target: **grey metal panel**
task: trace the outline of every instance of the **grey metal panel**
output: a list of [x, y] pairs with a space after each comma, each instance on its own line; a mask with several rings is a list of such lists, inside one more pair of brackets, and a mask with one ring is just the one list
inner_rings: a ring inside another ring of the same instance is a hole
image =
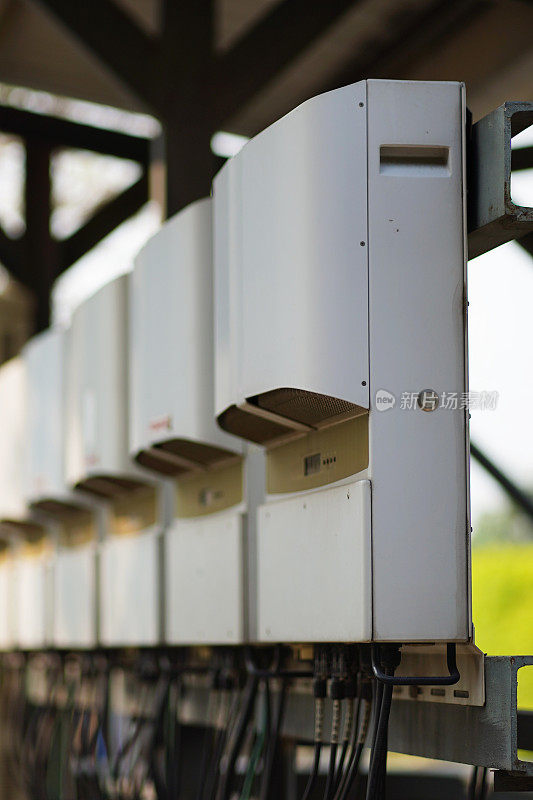
[[511, 198], [511, 137], [533, 124], [533, 102], [506, 102], [476, 123], [473, 127], [469, 171], [469, 225], [469, 257], [473, 258], [506, 242], [518, 238], [533, 230], [533, 209], [516, 205]]
[[[467, 453], [468, 432], [466, 410], [460, 400], [466, 390], [465, 337], [465, 237], [463, 163], [464, 87], [461, 83], [368, 80], [368, 200], [369, 250], [370, 456], [369, 475], [372, 485], [372, 531], [373, 641], [409, 642], [466, 641], [471, 637], [469, 573], [470, 525], [468, 508]], [[440, 398], [439, 406], [430, 414], [418, 408], [415, 396], [424, 389], [432, 389]], [[380, 389], [394, 396], [396, 402], [382, 412], [376, 401]], [[445, 405], [451, 394], [458, 403]]]
[[389, 733], [389, 748], [393, 751], [456, 762], [533, 774], [533, 765], [519, 760], [517, 753], [517, 671], [520, 667], [533, 665], [533, 657], [529, 656], [501, 657], [489, 657], [485, 659], [486, 702], [483, 707], [478, 707], [427, 703], [393, 702]]

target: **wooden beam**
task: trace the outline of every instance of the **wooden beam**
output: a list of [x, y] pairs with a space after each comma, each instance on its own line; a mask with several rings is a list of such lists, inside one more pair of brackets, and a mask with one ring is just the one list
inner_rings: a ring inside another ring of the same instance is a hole
[[117, 196], [97, 209], [91, 218], [79, 229], [68, 238], [57, 243], [58, 254], [55, 275], [57, 277], [117, 227], [138, 211], [147, 202], [149, 195], [148, 175], [146, 171], [133, 185]]
[[197, 0], [193, 3], [186, 0], [164, 0], [162, 38], [161, 45], [167, 79], [168, 99], [163, 116], [167, 176], [167, 195], [166, 214], [175, 214], [191, 202], [209, 196], [215, 168], [215, 161], [209, 144], [215, 129], [213, 121], [211, 71], [213, 62], [214, 16], [214, 0]]
[[[160, 72], [157, 57], [157, 43], [142, 31], [122, 8], [112, 0], [33, 0], [49, 12], [87, 47], [126, 85], [140, 98], [155, 110], [161, 110], [163, 102], [162, 88], [166, 77]], [[175, 0], [176, 3], [185, 1]]]
[[161, 0], [162, 4], [161, 49], [162, 53], [161, 57], [168, 63], [180, 64], [187, 72], [169, 76], [170, 81], [174, 82], [181, 79], [184, 85], [195, 81], [202, 70], [206, 73], [210, 68], [210, 63], [214, 56], [214, 0]]
[[401, 71], [414, 54], [419, 58], [422, 52], [429, 50], [437, 41], [440, 45], [443, 37], [454, 30], [481, 7], [488, 7], [489, 3], [484, 0], [440, 0], [422, 11], [412, 9], [408, 9], [394, 15], [387, 25], [396, 32], [394, 38], [378, 46], [371, 42], [352, 62], [326, 81], [317, 89], [317, 93], [333, 90], [366, 78], [392, 77], [402, 77]]
[[29, 136], [37, 138], [53, 147], [78, 148], [135, 161], [147, 165], [149, 160], [150, 139], [95, 127], [52, 116], [27, 111], [9, 106], [0, 105], [0, 131], [25, 138]]
[[164, 0], [161, 37], [152, 39], [142, 33], [112, 0], [93, 0], [89, 3], [81, 3], [70, 0], [34, 0], [48, 9], [153, 109], [163, 123], [167, 161], [167, 214], [175, 213], [192, 201], [209, 194], [213, 168], [210, 140], [215, 128], [210, 99], [212, 88], [210, 80], [213, 55], [213, 0]]
[[35, 328], [37, 333], [49, 326], [51, 288], [55, 278], [57, 254], [56, 245], [50, 233], [51, 199], [51, 186], [50, 165], [51, 147], [37, 138], [27, 138], [26, 143], [26, 170], [25, 193], [26, 221], [26, 265], [27, 283], [36, 296], [36, 313]]
[[25, 285], [27, 285], [27, 278], [25, 260], [25, 249], [26, 245], [24, 236], [18, 239], [14, 239], [8, 236], [0, 226], [0, 261], [10, 274], [14, 278]]
[[167, 172], [167, 217], [177, 213], [192, 202], [209, 196], [216, 165], [215, 157], [210, 148], [212, 129], [208, 119], [186, 124], [178, 118], [175, 122], [169, 121], [165, 127], [165, 152]]
[[248, 32], [226, 53], [218, 57], [214, 66], [212, 81], [214, 86], [213, 99], [216, 127], [220, 126], [250, 100], [314, 42], [322, 34], [345, 13], [356, 5], [360, 0], [285, 0]]

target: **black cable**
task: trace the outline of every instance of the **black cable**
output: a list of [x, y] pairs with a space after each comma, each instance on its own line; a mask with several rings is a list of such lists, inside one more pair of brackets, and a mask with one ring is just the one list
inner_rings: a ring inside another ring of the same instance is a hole
[[331, 800], [334, 787], [336, 767], [336, 759], [338, 744], [336, 743], [330, 743], [330, 753], [327, 777], [324, 792], [324, 800]]
[[207, 774], [204, 792], [204, 800], [215, 800], [217, 785], [217, 780], [220, 773], [220, 766], [222, 757], [227, 743], [236, 721], [238, 709], [238, 691], [235, 692], [235, 696], [231, 702], [229, 693], [233, 686], [232, 680], [227, 675], [225, 683], [225, 692], [228, 692], [223, 697], [227, 697], [228, 706], [225, 721], [221, 717], [217, 730], [213, 747], [213, 752], [210, 765]]
[[364, 747], [364, 742], [358, 742], [356, 746], [352, 769], [351, 770], [342, 795], [342, 800], [346, 800], [350, 794], [352, 787], [354, 787], [360, 774], [359, 769]]
[[[154, 720], [150, 715], [150, 691], [146, 682], [141, 683], [144, 693], [144, 700], [140, 703], [138, 712], [136, 716], [131, 718], [134, 727], [129, 737], [120, 746], [111, 766], [111, 777], [113, 781], [119, 783], [123, 777], [124, 765], [128, 756], [134, 751], [134, 748], [138, 743], [143, 741], [143, 735], [147, 728], [152, 726]], [[133, 772], [136, 764], [134, 763], [128, 767], [126, 764], [126, 772], [129, 773]], [[139, 752], [139, 760], [142, 756], [142, 746]]]
[[[336, 773], [333, 785], [333, 797], [335, 796], [338, 790], [344, 776], [344, 766], [346, 762], [347, 755], [349, 747], [349, 740], [345, 736], [343, 740], [339, 761], [337, 766]], [[351, 711], [346, 713], [352, 713]]]
[[333, 795], [334, 797], [338, 794], [340, 786], [347, 776], [349, 761], [345, 774], [344, 767], [348, 755], [348, 751], [354, 739], [353, 735], [355, 727], [359, 712], [359, 702], [357, 705], [357, 715], [354, 713], [355, 709], [356, 683], [350, 676], [344, 680], [344, 692], [346, 700], [346, 711], [344, 721], [343, 742], [335, 779]]
[[248, 674], [262, 678], [280, 677], [285, 678], [309, 678], [313, 677], [315, 673], [310, 670], [289, 670], [281, 669], [280, 665], [281, 661], [281, 647], [277, 646], [272, 664], [269, 668], [260, 668], [255, 664], [252, 651], [250, 647], [245, 647], [245, 663]]
[[231, 787], [235, 766], [253, 711], [259, 683], [259, 677], [255, 676], [250, 676], [246, 684], [241, 714], [237, 722], [235, 732], [223, 774], [222, 774], [218, 792], [216, 796], [218, 800], [229, 800], [231, 792]]
[[302, 800], [309, 800], [312, 794], [318, 775], [322, 745], [322, 741], [315, 741], [313, 763], [311, 771]]
[[[385, 676], [387, 680], [383, 682], [379, 676], [378, 693], [381, 688], [381, 701], [379, 705], [379, 714], [375, 718], [377, 725], [374, 732], [372, 751], [367, 784], [366, 800], [380, 800], [384, 799], [388, 735], [388, 725], [392, 700], [392, 694], [394, 682], [394, 673], [401, 660], [399, 648], [395, 646], [382, 647], [381, 658], [385, 671], [381, 673], [381, 665], [377, 659], [374, 646], [372, 650], [372, 665], [375, 672]], [[453, 666], [449, 662], [449, 667]]]
[[377, 725], [382, 696], [382, 686], [375, 681], [371, 690], [367, 682], [360, 687], [361, 697], [361, 709], [360, 713], [361, 719], [358, 728], [356, 744], [353, 753], [352, 751], [353, 762], [350, 767], [350, 771], [341, 794], [334, 800], [346, 800], [350, 794], [352, 787], [357, 787], [361, 777], [359, 771], [360, 764], [366, 739], [372, 715], [372, 742], [370, 746], [371, 753], [374, 746], [377, 732]]
[[154, 784], [157, 798], [164, 799], [168, 794], [167, 775], [165, 770], [163, 778], [158, 761], [158, 750], [160, 756], [162, 747], [165, 757], [165, 726], [168, 716], [169, 699], [171, 690], [172, 682], [167, 673], [160, 684], [162, 689], [160, 700], [155, 706], [155, 713], [152, 732], [149, 738], [147, 747], [148, 753], [147, 759], [148, 765], [148, 774], [151, 778]]
[[339, 741], [340, 741], [340, 732], [342, 717], [342, 701], [344, 697], [344, 681], [338, 676], [334, 676], [331, 681], [330, 690], [330, 695], [333, 701], [332, 722], [329, 765], [324, 794], [324, 800], [332, 800], [336, 787], [336, 759]]
[[[211, 762], [217, 734], [216, 721], [216, 717], [213, 726], [211, 726], [208, 712], [208, 715], [202, 749], [202, 757], [199, 774], [200, 778], [196, 796], [197, 800], [203, 800], [206, 783], [206, 778], [208, 774], [208, 769]], [[218, 703], [223, 701], [218, 696], [218, 674], [213, 675], [213, 682], [208, 700], [208, 711], [214, 702], [213, 698], [218, 698]]]
[[334, 800], [346, 800], [350, 793], [359, 773], [359, 767], [368, 730], [372, 708], [371, 697], [369, 693], [367, 684], [359, 685], [359, 690], [358, 705], [351, 749], [350, 757], [346, 773], [338, 789]]
[[[352, 726], [352, 730], [346, 754], [343, 758], [347, 765], [344, 771], [341, 775], [340, 770], [344, 763], [340, 763], [334, 796], [334, 800], [339, 800], [343, 797], [346, 784], [350, 777], [356, 753], [359, 715], [361, 704], [360, 698], [358, 698], [357, 705], [357, 709], [354, 715], [354, 720]], [[341, 754], [341, 762], [342, 762], [342, 752]]]
[[344, 738], [343, 742], [340, 755], [339, 760], [337, 767], [333, 790], [333, 798], [337, 792], [342, 780], [344, 776], [344, 766], [346, 762], [347, 755], [349, 747], [349, 740], [345, 739]]
[[314, 753], [312, 769], [303, 795], [302, 800], [309, 800], [312, 794], [318, 775], [322, 745], [323, 730], [324, 722], [325, 700], [327, 692], [327, 681], [325, 674], [324, 666], [321, 662], [321, 659], [317, 658], [315, 666], [315, 678], [313, 684], [313, 692], [315, 700], [315, 719], [314, 742]]
[[94, 710], [96, 717], [96, 722], [93, 733], [86, 743], [86, 756], [93, 766], [93, 772], [86, 775], [85, 787], [89, 800], [107, 800], [108, 792], [102, 784], [102, 775], [98, 768], [98, 752], [99, 742], [103, 743], [107, 757], [110, 753], [107, 736], [110, 704], [110, 672], [107, 660], [100, 660], [99, 665], [95, 667], [93, 676], [95, 681], [96, 699]]
[[201, 800], [214, 800], [217, 787], [217, 781], [220, 771], [220, 764], [223, 753], [226, 740], [227, 731], [216, 729], [214, 732], [210, 757], [203, 780], [201, 787]]
[[273, 729], [270, 736], [265, 758], [264, 763], [263, 776], [260, 789], [259, 800], [270, 800], [273, 772], [276, 757], [279, 747], [285, 709], [287, 689], [286, 681], [282, 679], [273, 724]]
[[[446, 652], [447, 667], [449, 674], [446, 676], [396, 676], [388, 674], [382, 670], [377, 645], [372, 645], [371, 650], [371, 657], [373, 673], [380, 683], [396, 686], [446, 686], [453, 685], [459, 682], [460, 676], [456, 661], [456, 645], [448, 642]], [[382, 653], [389, 654], [394, 652], [399, 654], [399, 648], [395, 645], [382, 647]]]
[[175, 724], [174, 737], [172, 756], [167, 764], [168, 769], [169, 783], [171, 788], [170, 797], [173, 800], [179, 796], [181, 792], [182, 772], [182, 757], [183, 759], [182, 744], [183, 731], [181, 722], [179, 705], [182, 695], [182, 676], [178, 675], [174, 682], [174, 696], [175, 702], [170, 704], [169, 712], [172, 716], [172, 719]]
[[[214, 800], [217, 787], [217, 777], [220, 772], [220, 764], [224, 749], [225, 744], [227, 740], [227, 732], [220, 728], [215, 735], [211, 760], [204, 786], [202, 796], [203, 800]], [[229, 727], [229, 719], [228, 724]]]
[[386, 735], [392, 697], [392, 686], [388, 684], [381, 688], [381, 700], [379, 714], [373, 740], [373, 744], [367, 784], [366, 800], [379, 800], [381, 792], [383, 760], [386, 755]]

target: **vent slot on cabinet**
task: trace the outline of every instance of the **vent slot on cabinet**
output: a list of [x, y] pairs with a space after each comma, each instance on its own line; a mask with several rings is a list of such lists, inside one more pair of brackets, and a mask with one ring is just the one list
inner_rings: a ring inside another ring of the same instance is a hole
[[155, 444], [156, 450], [161, 450], [173, 457], [201, 468], [211, 468], [220, 466], [241, 458], [236, 454], [224, 449], [198, 442], [182, 439], [173, 439]]
[[357, 405], [337, 398], [312, 392], [289, 388], [281, 388], [258, 395], [249, 399], [250, 403], [280, 416], [313, 428], [335, 423], [353, 417], [363, 412]]
[[45, 540], [47, 531], [45, 527], [37, 523], [31, 522], [25, 522], [9, 519], [2, 519], [0, 522], [0, 536], [8, 538], [10, 540], [17, 539], [31, 545], [41, 544]]
[[165, 453], [155, 451], [151, 449], [140, 451], [135, 457], [135, 461], [141, 466], [149, 470], [155, 471], [163, 475], [175, 477], [184, 474], [188, 471], [186, 467], [179, 464]]
[[258, 444], [267, 445], [304, 435], [311, 431], [331, 426], [367, 413], [367, 410], [353, 403], [330, 396], [292, 388], [281, 388], [248, 398], [248, 402], [242, 407], [232, 406], [219, 416], [219, 424], [226, 431]]
[[135, 480], [129, 478], [104, 475], [95, 475], [78, 483], [75, 488], [88, 493], [107, 499], [112, 498], [132, 492], [142, 488], [146, 488], [146, 484], [141, 481]]
[[42, 513], [59, 520], [67, 520], [73, 518], [78, 514], [88, 513], [84, 507], [71, 502], [62, 501], [53, 499], [45, 499], [33, 502], [31, 508]]
[[239, 436], [244, 439], [258, 444], [264, 444], [286, 435], [287, 429], [284, 425], [266, 418], [256, 415], [245, 409], [240, 408], [234, 405], [230, 407], [218, 417], [218, 421], [221, 428], [229, 433]]
[[449, 148], [445, 146], [421, 145], [380, 145], [380, 173], [388, 175], [423, 177], [449, 176], [450, 172], [449, 165]]
[[237, 454], [225, 449], [195, 441], [175, 438], [155, 444], [153, 448], [140, 452], [136, 457], [137, 463], [149, 469], [171, 476], [180, 477], [188, 474], [218, 469], [239, 461], [241, 457]]

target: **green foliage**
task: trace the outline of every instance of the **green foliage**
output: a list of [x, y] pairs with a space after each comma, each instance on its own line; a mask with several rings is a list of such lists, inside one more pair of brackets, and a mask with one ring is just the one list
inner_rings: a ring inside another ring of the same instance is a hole
[[[533, 541], [526, 542], [505, 543], [500, 540], [504, 537], [495, 536], [490, 544], [480, 547], [478, 539], [472, 553], [473, 616], [476, 633], [476, 645], [490, 655], [533, 655]], [[523, 708], [533, 709], [533, 667], [519, 671], [519, 705]], [[491, 523], [492, 533], [497, 532], [496, 518]]]
[[477, 547], [497, 542], [507, 543], [516, 542], [533, 542], [533, 522], [515, 506], [508, 505], [501, 510], [484, 514], [476, 526], [473, 538], [473, 545]]

